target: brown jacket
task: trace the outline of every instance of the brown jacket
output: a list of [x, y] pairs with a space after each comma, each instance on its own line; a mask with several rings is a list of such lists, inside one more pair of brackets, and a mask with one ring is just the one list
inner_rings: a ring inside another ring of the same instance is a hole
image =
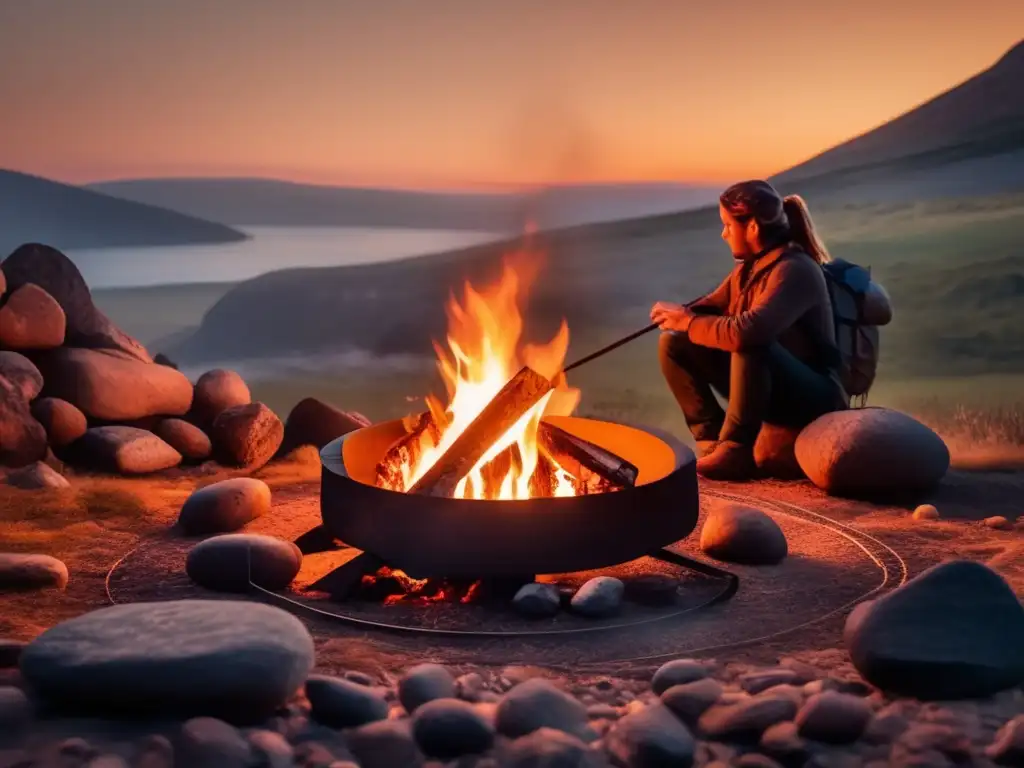
[[778, 342], [800, 360], [815, 368], [821, 368], [823, 345], [836, 346], [834, 322], [829, 293], [822, 269], [808, 254], [791, 246], [779, 248], [752, 262], [740, 262], [717, 288], [692, 306], [714, 310], [715, 315], [700, 315], [692, 320], [688, 334], [693, 343], [733, 353]]

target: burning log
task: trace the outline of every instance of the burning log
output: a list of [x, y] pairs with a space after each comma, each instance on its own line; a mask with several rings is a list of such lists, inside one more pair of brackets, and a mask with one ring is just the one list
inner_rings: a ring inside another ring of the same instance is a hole
[[629, 462], [605, 449], [570, 433], [556, 426], [542, 421], [538, 428], [538, 441], [542, 456], [546, 455], [573, 476], [585, 483], [587, 474], [596, 475], [612, 489], [617, 490], [634, 486], [638, 475], [638, 468]]
[[410, 493], [447, 497], [453, 496], [457, 485], [472, 469], [492, 445], [497, 441], [552, 389], [552, 383], [545, 377], [528, 367], [524, 367], [513, 377], [466, 428], [445, 452], [409, 490]]
[[431, 412], [427, 411], [419, 415], [408, 432], [392, 444], [376, 467], [377, 485], [391, 490], [404, 491], [404, 482], [401, 468], [414, 466], [424, 449], [438, 443], [440, 439], [440, 430]]

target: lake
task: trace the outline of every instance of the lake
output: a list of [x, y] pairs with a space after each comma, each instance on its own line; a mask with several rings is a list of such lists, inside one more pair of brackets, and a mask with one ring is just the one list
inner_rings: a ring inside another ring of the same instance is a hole
[[249, 227], [241, 230], [252, 236], [249, 240], [231, 243], [129, 248], [68, 250], [68, 254], [79, 268], [90, 287], [99, 289], [185, 283], [216, 283], [241, 281], [275, 270], [298, 267], [319, 267], [366, 264], [440, 252], [502, 239], [509, 235], [489, 232], [422, 229], [358, 228], [279, 228]]

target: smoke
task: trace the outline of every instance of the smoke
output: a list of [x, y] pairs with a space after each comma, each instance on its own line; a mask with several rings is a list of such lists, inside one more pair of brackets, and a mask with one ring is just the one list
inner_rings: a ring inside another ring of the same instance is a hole
[[514, 116], [507, 150], [511, 166], [520, 174], [537, 180], [555, 182], [586, 180], [599, 174], [602, 164], [603, 149], [601, 140], [593, 124], [581, 111], [571, 98], [551, 89], [541, 92], [533, 93]]

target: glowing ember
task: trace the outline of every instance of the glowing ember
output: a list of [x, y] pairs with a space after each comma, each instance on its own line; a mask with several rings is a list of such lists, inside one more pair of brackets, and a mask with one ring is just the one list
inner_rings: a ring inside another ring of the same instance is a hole
[[[449, 403], [443, 406], [433, 395], [426, 399], [436, 429], [422, 433], [415, 450], [404, 453], [382, 484], [394, 490], [406, 491], [426, 473], [523, 365], [552, 380], [561, 371], [569, 343], [568, 327], [564, 320], [554, 338], [542, 345], [520, 344], [523, 324], [520, 306], [537, 272], [536, 263], [520, 254], [518, 258], [506, 259], [499, 283], [479, 291], [466, 282], [462, 302], [452, 295], [447, 306], [448, 324], [447, 351], [435, 342], [439, 369], [446, 387]], [[566, 385], [562, 376], [555, 387], [492, 444], [455, 489], [454, 497], [482, 499], [524, 499], [536, 496], [576, 496], [578, 487], [573, 477], [549, 458], [542, 462], [538, 445], [538, 426], [543, 415], [571, 415], [579, 400], [579, 391]]]

